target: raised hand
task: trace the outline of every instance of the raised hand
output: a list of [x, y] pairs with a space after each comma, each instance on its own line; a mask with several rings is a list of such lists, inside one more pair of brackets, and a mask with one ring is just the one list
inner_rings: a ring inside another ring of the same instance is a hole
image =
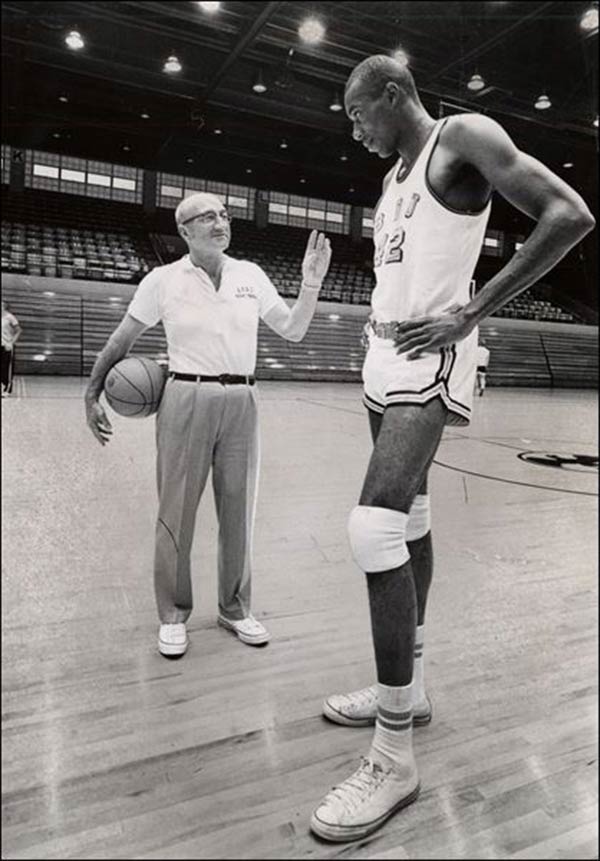
[[331, 248], [329, 239], [322, 233], [312, 230], [309, 237], [302, 265], [302, 280], [305, 285], [315, 287], [320, 287], [327, 273], [331, 258]]

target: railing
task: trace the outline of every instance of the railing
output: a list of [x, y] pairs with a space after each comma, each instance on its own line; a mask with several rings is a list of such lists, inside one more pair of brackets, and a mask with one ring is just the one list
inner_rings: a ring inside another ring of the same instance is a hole
[[[2, 292], [21, 324], [23, 333], [16, 347], [15, 373], [23, 374], [88, 375], [97, 355], [126, 312], [128, 302], [127, 298], [82, 297], [75, 294], [59, 294], [48, 296], [38, 292], [26, 292], [10, 287]], [[490, 385], [535, 386], [596, 387], [598, 383], [598, 330], [594, 327], [577, 327], [557, 325], [556, 329], [519, 326], [491, 318], [479, 328], [491, 352], [488, 378]], [[266, 379], [360, 380], [364, 351], [359, 340], [369, 310], [330, 305], [337, 313], [318, 310], [306, 336], [300, 344], [285, 341], [261, 323], [258, 334], [257, 377]], [[135, 344], [133, 352], [163, 361], [168, 357], [164, 330], [160, 325], [143, 334]]]

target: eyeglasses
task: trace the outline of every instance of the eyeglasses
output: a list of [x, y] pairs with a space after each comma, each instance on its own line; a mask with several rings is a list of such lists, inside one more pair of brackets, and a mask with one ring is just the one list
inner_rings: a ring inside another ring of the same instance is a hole
[[218, 212], [212, 210], [197, 214], [179, 223], [182, 225], [186, 225], [195, 220], [198, 219], [202, 224], [209, 225], [215, 224], [218, 217], [230, 224], [234, 218], [224, 209]]

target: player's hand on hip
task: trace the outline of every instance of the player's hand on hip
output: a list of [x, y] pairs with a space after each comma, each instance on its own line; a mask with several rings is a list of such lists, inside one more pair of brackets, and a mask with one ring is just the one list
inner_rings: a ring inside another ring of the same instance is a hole
[[86, 417], [87, 423], [97, 440], [104, 446], [109, 441], [112, 434], [112, 427], [108, 419], [104, 410], [98, 401], [86, 401]]
[[473, 326], [467, 323], [462, 312], [462, 305], [453, 305], [440, 316], [429, 316], [398, 323], [394, 343], [397, 354], [407, 353], [407, 360], [418, 359], [425, 352], [435, 352], [443, 347], [464, 339], [472, 330]]
[[302, 265], [302, 280], [305, 285], [315, 287], [320, 287], [327, 273], [331, 258], [331, 248], [329, 239], [322, 233], [312, 230], [309, 237]]

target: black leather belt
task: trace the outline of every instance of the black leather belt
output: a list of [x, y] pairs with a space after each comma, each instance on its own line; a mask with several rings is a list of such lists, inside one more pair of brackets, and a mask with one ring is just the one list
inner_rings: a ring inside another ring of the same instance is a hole
[[223, 374], [216, 376], [198, 375], [170, 372], [168, 377], [178, 380], [194, 382], [217, 382], [223, 385], [232, 385], [239, 384], [254, 385], [255, 381], [255, 376], [250, 376]]

